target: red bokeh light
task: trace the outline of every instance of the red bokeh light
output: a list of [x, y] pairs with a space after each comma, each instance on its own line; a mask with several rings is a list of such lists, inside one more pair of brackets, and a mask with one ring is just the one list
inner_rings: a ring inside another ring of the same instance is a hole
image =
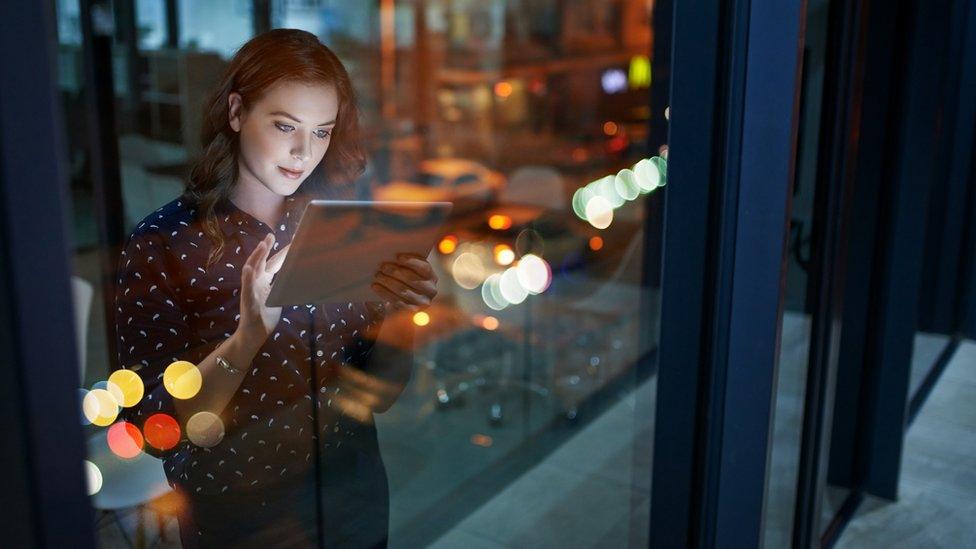
[[119, 422], [112, 425], [107, 432], [107, 440], [110, 450], [116, 455], [121, 458], [129, 459], [137, 457], [143, 450], [144, 443], [143, 436], [138, 427], [128, 422]]
[[173, 448], [180, 441], [181, 431], [179, 425], [175, 419], [169, 415], [162, 413], [158, 413], [149, 417], [145, 422], [143, 428], [146, 442], [155, 448], [162, 450], [167, 450]]

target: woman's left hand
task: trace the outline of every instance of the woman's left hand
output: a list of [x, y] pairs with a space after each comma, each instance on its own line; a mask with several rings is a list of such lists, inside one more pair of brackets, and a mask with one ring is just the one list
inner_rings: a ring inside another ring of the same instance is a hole
[[437, 286], [438, 279], [427, 259], [412, 254], [399, 254], [395, 262], [386, 262], [382, 264], [377, 272], [372, 288], [391, 307], [396, 310], [420, 311], [429, 307], [432, 301], [437, 294]]

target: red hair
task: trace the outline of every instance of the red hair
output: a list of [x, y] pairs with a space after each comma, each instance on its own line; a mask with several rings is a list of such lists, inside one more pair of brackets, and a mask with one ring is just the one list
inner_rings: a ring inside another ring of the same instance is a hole
[[336, 124], [332, 132], [329, 147], [323, 159], [301, 186], [301, 190], [314, 196], [321, 195], [325, 185], [347, 183], [355, 179], [365, 169], [365, 156], [361, 144], [358, 109], [355, 95], [348, 73], [338, 57], [313, 34], [298, 29], [275, 29], [252, 38], [237, 51], [204, 106], [201, 134], [202, 154], [193, 166], [187, 188], [187, 194], [196, 201], [204, 232], [213, 245], [207, 265], [213, 264], [223, 253], [224, 240], [217, 221], [215, 207], [220, 200], [228, 198], [238, 176], [239, 135], [230, 127], [228, 98], [231, 92], [239, 93], [245, 110], [260, 100], [269, 89], [283, 81], [331, 85], [336, 90], [339, 106]]

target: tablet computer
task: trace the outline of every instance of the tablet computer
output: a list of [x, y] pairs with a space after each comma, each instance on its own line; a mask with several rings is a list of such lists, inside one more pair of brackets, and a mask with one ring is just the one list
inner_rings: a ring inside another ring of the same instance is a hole
[[271, 307], [315, 303], [381, 301], [371, 287], [381, 263], [396, 260], [397, 254], [406, 253], [427, 257], [434, 245], [444, 221], [453, 205], [449, 202], [349, 201], [312, 200], [305, 208], [283, 264], [274, 279], [266, 304]]

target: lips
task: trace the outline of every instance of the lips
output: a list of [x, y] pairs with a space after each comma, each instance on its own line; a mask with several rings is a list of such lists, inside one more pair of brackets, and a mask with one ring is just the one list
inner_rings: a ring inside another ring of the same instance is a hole
[[303, 170], [292, 170], [279, 166], [277, 166], [280, 172], [287, 177], [291, 179], [297, 179], [301, 177], [304, 172]]

